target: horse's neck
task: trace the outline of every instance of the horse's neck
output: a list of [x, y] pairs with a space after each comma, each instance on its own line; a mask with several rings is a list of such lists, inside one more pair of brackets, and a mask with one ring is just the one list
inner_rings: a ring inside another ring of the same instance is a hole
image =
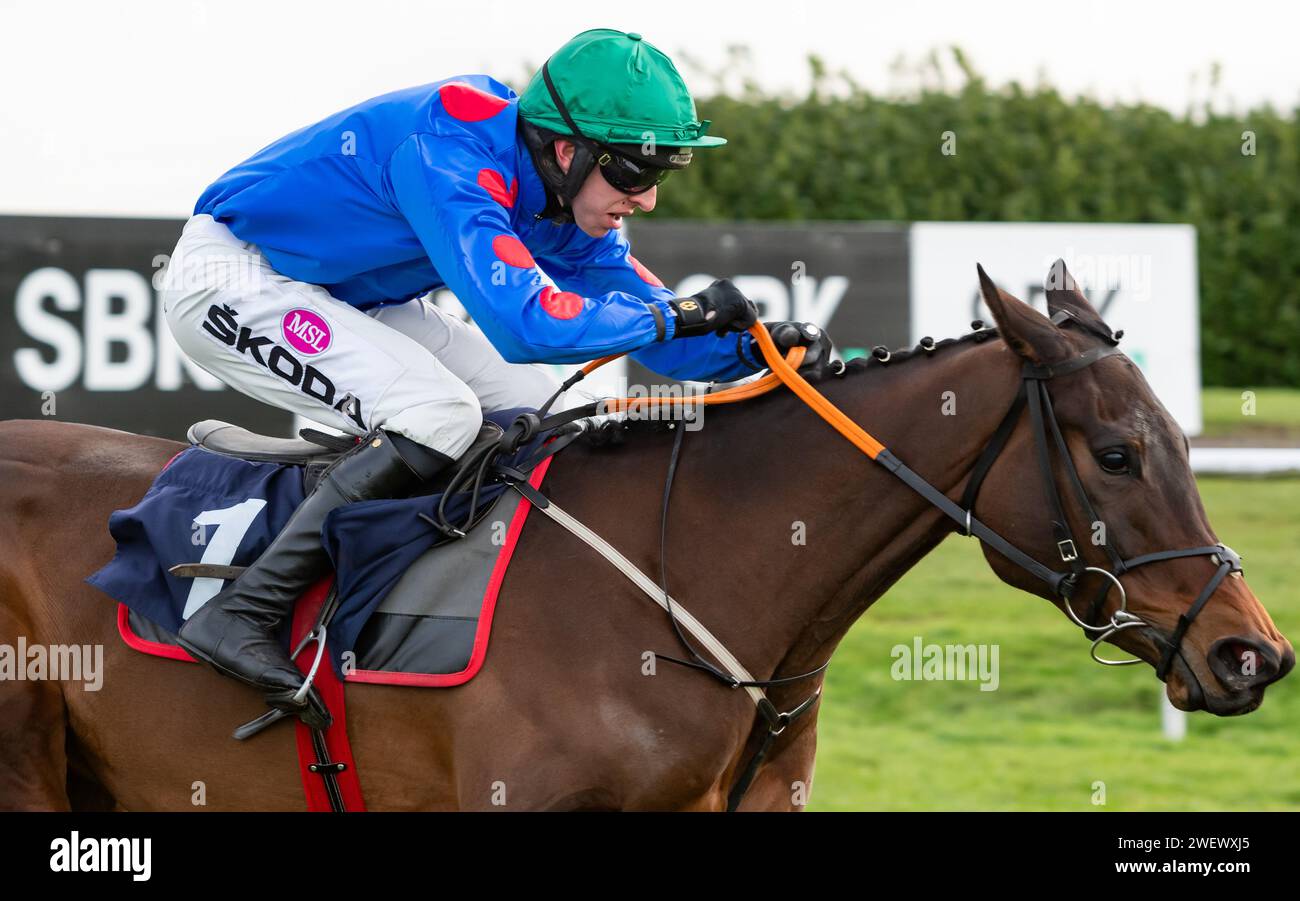
[[[743, 622], [742, 647], [731, 648], [755, 674], [784, 675], [809, 670], [827, 659], [854, 621], [891, 585], [954, 529], [951, 521], [887, 471], [864, 456], [793, 397], [771, 402], [767, 411], [724, 422], [703, 466], [716, 474], [692, 479], [692, 490], [714, 489], [714, 513], [724, 542], [699, 549], [698, 565], [708, 566], [714, 589], [732, 596], [724, 611], [707, 611], [712, 622], [719, 616]], [[1014, 394], [1015, 363], [1001, 341], [942, 350], [932, 359], [904, 363], [868, 374], [851, 374], [823, 390], [841, 409], [941, 491], [950, 493], [964, 482], [979, 453], [994, 432]], [[738, 484], [725, 491], [727, 459], [743, 459]], [[764, 449], [760, 458], [748, 453], [752, 445]], [[702, 435], [709, 435], [711, 424], [706, 416]]]

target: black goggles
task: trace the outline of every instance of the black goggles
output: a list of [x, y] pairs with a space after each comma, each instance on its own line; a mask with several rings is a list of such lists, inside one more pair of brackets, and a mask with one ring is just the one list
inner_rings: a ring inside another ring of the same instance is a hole
[[541, 71], [544, 82], [555, 106], [576, 140], [581, 140], [591, 152], [606, 181], [618, 191], [628, 194], [639, 194], [648, 191], [663, 181], [671, 170], [667, 168], [652, 166], [584, 136], [569, 114], [567, 108], [555, 87], [549, 73], [548, 61], [543, 64]]
[[671, 169], [653, 166], [623, 154], [609, 147], [593, 143], [591, 149], [602, 175], [611, 186], [620, 192], [632, 195], [646, 192], [658, 185], [671, 173]]

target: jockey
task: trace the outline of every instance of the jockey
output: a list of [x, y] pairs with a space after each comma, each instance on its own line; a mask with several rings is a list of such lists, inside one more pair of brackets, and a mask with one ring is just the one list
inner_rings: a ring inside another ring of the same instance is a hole
[[[304, 679], [275, 636], [300, 593], [328, 569], [319, 534], [326, 514], [345, 503], [406, 496], [454, 462], [479, 436], [483, 411], [544, 404], [557, 385], [536, 363], [579, 363], [623, 351], [659, 374], [687, 380], [735, 380], [765, 368], [747, 330], [757, 310], [727, 279], [689, 298], [678, 298], [629, 253], [622, 217], [653, 210], [660, 181], [690, 164], [694, 149], [725, 144], [696, 118], [695, 103], [671, 60], [637, 34], [597, 28], [578, 35], [548, 59], [520, 96], [484, 74], [463, 76], [374, 98], [289, 134], [220, 177], [200, 197], [169, 265], [162, 292], [165, 317], [180, 346], [197, 364], [248, 396], [362, 437], [326, 473], [260, 558], [186, 621], [177, 636], [182, 647], [217, 670], [267, 692], [267, 702], [322, 728], [330, 717], [315, 690], [295, 700]], [[809, 345], [808, 358], [829, 359], [829, 342], [817, 329], [783, 323], [771, 329], [781, 349]], [[481, 331], [439, 310], [422, 295], [443, 286], [454, 292]]]

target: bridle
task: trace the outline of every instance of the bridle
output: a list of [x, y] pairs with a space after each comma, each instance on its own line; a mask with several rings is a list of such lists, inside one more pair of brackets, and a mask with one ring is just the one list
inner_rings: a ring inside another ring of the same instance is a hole
[[[1101, 522], [1087, 494], [1056, 419], [1047, 383], [1056, 377], [1076, 372], [1118, 352], [1119, 337], [1081, 320], [1065, 309], [1051, 316], [1058, 327], [1072, 322], [1105, 342], [1069, 360], [1051, 365], [1024, 363], [1019, 390], [1003, 420], [977, 460], [958, 506], [899, 463], [894, 473], [959, 523], [958, 533], [977, 537], [1050, 586], [1070, 619], [1092, 639], [1091, 658], [1104, 665], [1127, 665], [1143, 662], [1139, 659], [1113, 660], [1099, 656], [1098, 645], [1124, 630], [1147, 627], [1166, 645], [1155, 673], [1164, 681], [1189, 628], [1227, 575], [1243, 571], [1239, 555], [1223, 544], [1154, 552], [1125, 559], [1116, 549], [1103, 528], [1100, 545], [1109, 560], [1109, 568], [1087, 565], [1081, 556], [1063, 508], [1052, 464], [1053, 448], [1060, 461], [1075, 497], [1091, 523]], [[1028, 406], [1038, 465], [1047, 496], [1053, 537], [1060, 561], [1068, 565], [1069, 572], [1053, 570], [1011, 545], [973, 516], [973, 509], [981, 484]], [[1166, 639], [1155, 627], [1127, 610], [1127, 594], [1119, 577], [1135, 568], [1156, 562], [1195, 556], [1209, 556], [1218, 567]], [[1105, 580], [1083, 619], [1075, 612], [1071, 601], [1081, 579], [1091, 571]], [[1112, 586], [1119, 591], [1119, 604], [1107, 621], [1097, 624]], [[889, 462], [879, 459], [890, 452], [884, 449], [877, 459], [889, 467]]]

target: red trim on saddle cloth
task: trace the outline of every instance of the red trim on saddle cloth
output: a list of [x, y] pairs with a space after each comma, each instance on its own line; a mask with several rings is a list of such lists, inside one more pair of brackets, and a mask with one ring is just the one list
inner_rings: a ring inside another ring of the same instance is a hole
[[[146, 640], [133, 632], [129, 624], [129, 608], [119, 602], [117, 614], [117, 625], [120, 636], [128, 646], [142, 653], [190, 662], [198, 662], [179, 646]], [[161, 469], [167, 469], [184, 450], [172, 455]]]
[[189, 662], [198, 662], [184, 650], [178, 646], [146, 640], [132, 631], [129, 622], [129, 608], [124, 604], [119, 603], [117, 614], [117, 623], [119, 634], [123, 640], [129, 647], [146, 654]]
[[[508, 528], [502, 549], [497, 558], [485, 592], [477, 627], [471, 657], [464, 670], [448, 674], [425, 674], [356, 670], [346, 675], [346, 682], [355, 682], [425, 687], [449, 687], [463, 684], [473, 678], [485, 661], [496, 602], [518, 539], [532, 506], [525, 496], [521, 498]], [[528, 483], [539, 490], [553, 457], [547, 457], [532, 471]]]

